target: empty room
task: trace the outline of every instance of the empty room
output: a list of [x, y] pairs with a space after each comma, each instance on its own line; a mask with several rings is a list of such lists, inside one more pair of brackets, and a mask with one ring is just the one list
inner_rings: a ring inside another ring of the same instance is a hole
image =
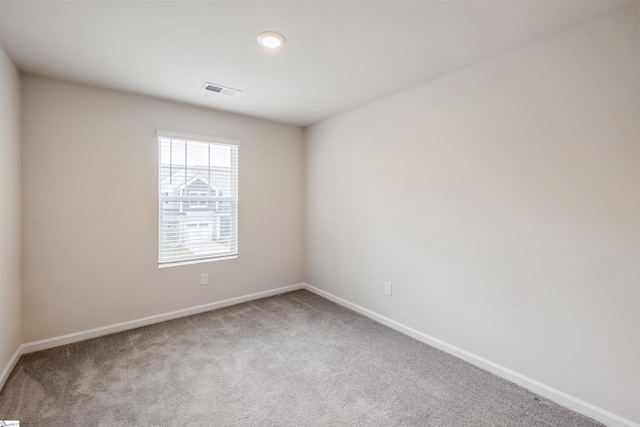
[[640, 427], [640, 0], [199, 0], [0, 0], [0, 426], [20, 426], [579, 426]]

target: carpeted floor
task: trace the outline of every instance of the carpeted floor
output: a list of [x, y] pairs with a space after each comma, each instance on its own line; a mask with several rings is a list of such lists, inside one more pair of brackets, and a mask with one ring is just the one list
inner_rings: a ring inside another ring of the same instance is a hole
[[445, 353], [410, 338], [306, 291], [298, 291], [286, 294], [22, 356], [0, 395], [0, 419], [18, 419], [22, 427], [41, 426], [412, 426], [601, 426], [597, 422], [566, 409]]

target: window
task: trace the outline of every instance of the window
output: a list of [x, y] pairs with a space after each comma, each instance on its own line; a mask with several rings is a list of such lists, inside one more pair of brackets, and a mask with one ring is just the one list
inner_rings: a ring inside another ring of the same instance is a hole
[[238, 152], [239, 140], [184, 134], [166, 131], [158, 131], [159, 227], [159, 243], [158, 260], [160, 266], [168, 266], [188, 262], [228, 258], [237, 256], [238, 250]]
[[[190, 207], [207, 207], [208, 203], [207, 201], [197, 200], [193, 200], [191, 201], [190, 202]], [[207, 192], [191, 192], [190, 191], [189, 196], [194, 197], [201, 198], [204, 196], [208, 196]], [[214, 195], [216, 194], [211, 194]]]

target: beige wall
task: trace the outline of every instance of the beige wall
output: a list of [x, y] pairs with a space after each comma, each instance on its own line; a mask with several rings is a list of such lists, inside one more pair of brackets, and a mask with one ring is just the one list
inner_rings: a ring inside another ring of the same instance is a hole
[[[303, 187], [303, 132], [300, 128], [168, 102], [26, 75], [23, 79], [23, 288], [23, 342], [29, 342], [299, 283], [302, 279]], [[239, 255], [238, 259], [159, 269], [157, 265], [157, 162], [156, 129], [160, 129], [240, 139], [239, 206]], [[200, 273], [209, 273], [209, 286], [200, 286]]]
[[[23, 342], [29, 342], [298, 283], [303, 279], [302, 251], [308, 283], [627, 418], [640, 422], [640, 196], [639, 15], [636, 7], [307, 128], [304, 160], [300, 128], [28, 75], [22, 80], [23, 124], [22, 180], [23, 184]], [[157, 269], [156, 128], [240, 139], [240, 258], [235, 260]], [[20, 344], [20, 191], [20, 122], [19, 73], [0, 49], [0, 325], [0, 370]], [[384, 280], [394, 283], [394, 295], [386, 298], [381, 291]], [[199, 286], [199, 275], [210, 274], [210, 286]], [[307, 222], [303, 249], [303, 219]], [[306, 196], [306, 218], [301, 207]]]
[[[309, 127], [306, 132], [306, 279], [307, 283], [638, 423], [640, 419], [640, 170], [638, 9], [630, 9]], [[393, 282], [393, 297], [383, 295], [384, 281]]]
[[21, 343], [21, 313], [20, 258], [20, 136], [20, 74], [0, 46], [0, 373], [4, 370]]

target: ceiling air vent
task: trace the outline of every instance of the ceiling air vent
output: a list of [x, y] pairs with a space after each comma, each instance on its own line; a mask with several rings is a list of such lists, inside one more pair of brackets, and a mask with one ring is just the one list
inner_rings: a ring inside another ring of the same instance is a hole
[[230, 96], [235, 96], [241, 93], [242, 93], [242, 91], [230, 88], [215, 84], [207, 82], [203, 87], [204, 90], [210, 91]]

